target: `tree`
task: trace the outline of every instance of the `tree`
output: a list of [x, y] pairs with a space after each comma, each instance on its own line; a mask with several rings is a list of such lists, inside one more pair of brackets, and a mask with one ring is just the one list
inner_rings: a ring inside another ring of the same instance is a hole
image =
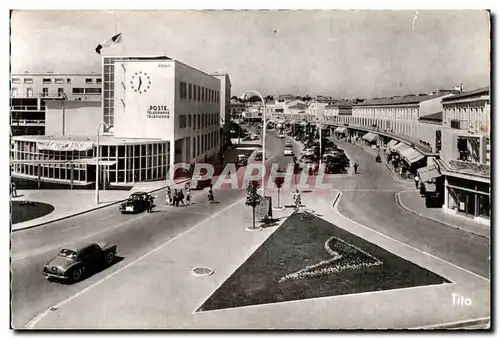
[[258, 206], [261, 200], [261, 196], [258, 193], [259, 184], [257, 181], [253, 181], [251, 182], [250, 182], [247, 188], [247, 193], [245, 205], [248, 206], [252, 207], [252, 228], [255, 229], [255, 210], [256, 206]]
[[282, 187], [284, 183], [284, 177], [280, 176], [276, 176], [274, 181], [275, 185], [278, 190], [278, 209], [280, 206], [280, 190]]

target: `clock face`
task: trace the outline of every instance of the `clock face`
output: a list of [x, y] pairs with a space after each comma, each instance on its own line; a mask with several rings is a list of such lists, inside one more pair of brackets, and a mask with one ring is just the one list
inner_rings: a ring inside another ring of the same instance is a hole
[[140, 72], [135, 72], [132, 76], [130, 82], [130, 86], [133, 91], [139, 94], [146, 93], [150, 88], [151, 83], [150, 78], [150, 77], [146, 72], [138, 71]]

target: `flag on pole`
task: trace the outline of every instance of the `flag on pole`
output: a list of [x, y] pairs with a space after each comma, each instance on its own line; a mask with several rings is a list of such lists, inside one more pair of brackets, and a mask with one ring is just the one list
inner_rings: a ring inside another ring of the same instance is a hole
[[109, 47], [114, 44], [120, 42], [121, 34], [123, 33], [120, 33], [115, 35], [109, 39], [106, 40], [97, 46], [95, 50], [98, 53], [96, 54], [101, 54], [101, 52], [102, 48], [107, 47]]

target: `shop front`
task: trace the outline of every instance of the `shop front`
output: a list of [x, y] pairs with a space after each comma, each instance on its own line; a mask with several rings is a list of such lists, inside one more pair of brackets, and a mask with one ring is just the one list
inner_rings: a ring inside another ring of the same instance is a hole
[[467, 217], [473, 219], [478, 222], [489, 225], [491, 216], [491, 209], [490, 182], [485, 182], [477, 181], [459, 177], [447, 175], [445, 182], [445, 203], [444, 207], [445, 211], [461, 216]]

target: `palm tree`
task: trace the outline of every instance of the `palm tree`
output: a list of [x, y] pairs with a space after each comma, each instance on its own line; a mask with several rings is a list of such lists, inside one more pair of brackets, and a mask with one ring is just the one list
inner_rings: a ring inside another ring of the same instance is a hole
[[258, 206], [261, 200], [261, 196], [258, 193], [259, 183], [255, 181], [251, 182], [250, 182], [247, 188], [247, 193], [245, 205], [248, 206], [252, 207], [252, 218], [253, 216], [252, 225], [252, 229], [255, 229], [255, 210], [256, 206]]

